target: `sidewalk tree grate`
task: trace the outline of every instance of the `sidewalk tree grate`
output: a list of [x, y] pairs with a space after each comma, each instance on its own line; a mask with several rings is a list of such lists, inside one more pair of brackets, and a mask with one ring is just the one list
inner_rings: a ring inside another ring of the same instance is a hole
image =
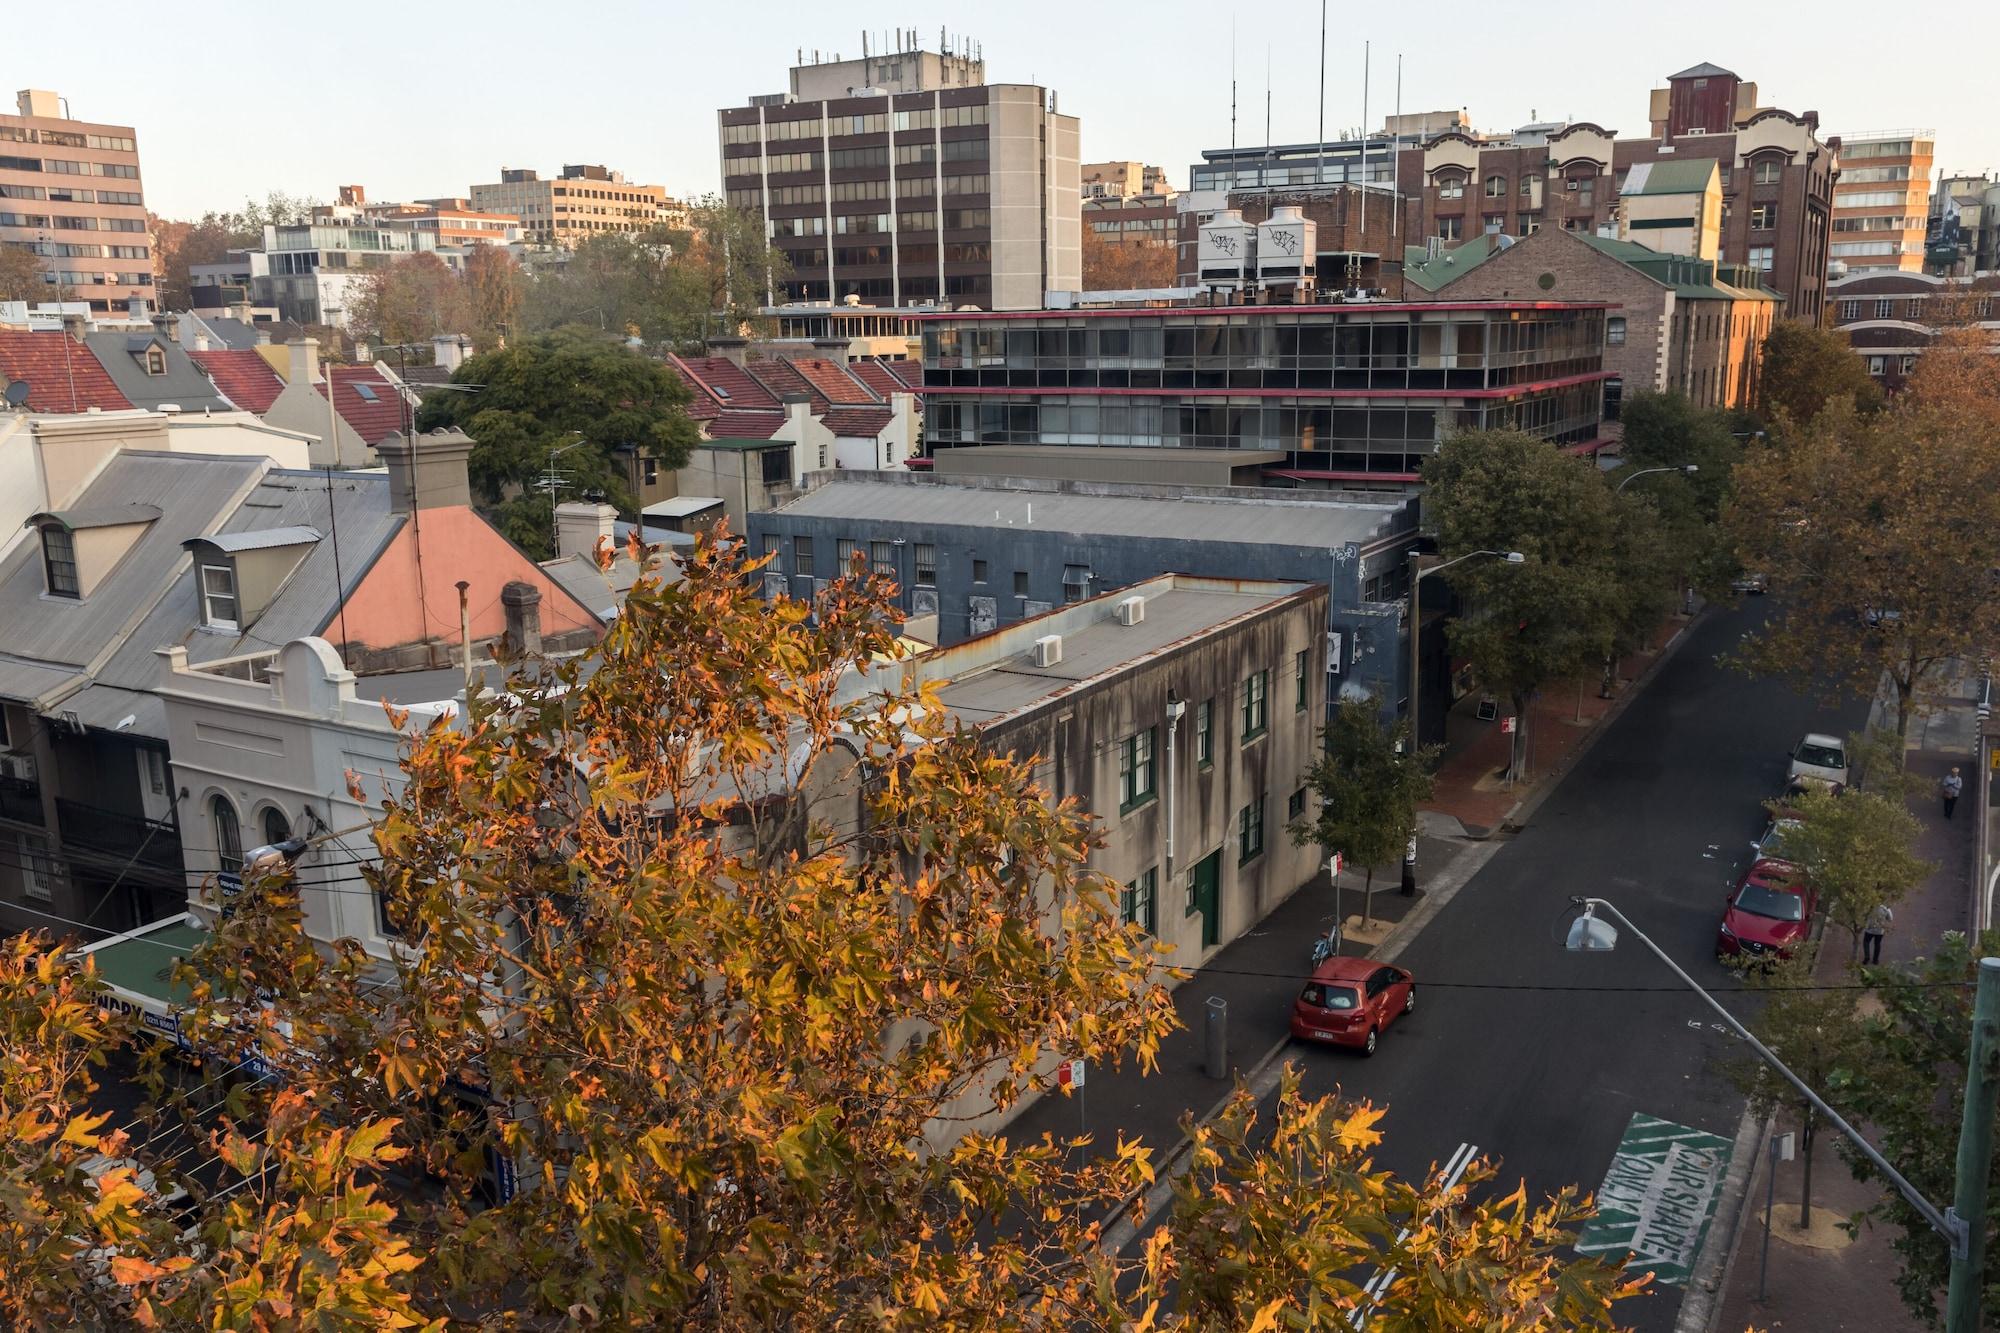
[[1631, 1118], [1596, 1197], [1598, 1213], [1584, 1228], [1575, 1247], [1582, 1254], [1626, 1254], [1625, 1269], [1652, 1271], [1657, 1282], [1684, 1286], [1698, 1257], [1734, 1147], [1730, 1139], [1635, 1112]]

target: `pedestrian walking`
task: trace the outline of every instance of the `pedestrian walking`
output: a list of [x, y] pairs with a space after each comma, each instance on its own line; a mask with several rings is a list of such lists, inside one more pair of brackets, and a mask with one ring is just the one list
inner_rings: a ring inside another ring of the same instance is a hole
[[1879, 904], [1869, 916], [1862, 935], [1862, 963], [1871, 965], [1880, 963], [1884, 936], [1893, 923], [1894, 912], [1887, 903]]
[[1958, 767], [1954, 766], [1939, 784], [1944, 818], [1951, 819], [1957, 801], [1962, 792], [1964, 783]]

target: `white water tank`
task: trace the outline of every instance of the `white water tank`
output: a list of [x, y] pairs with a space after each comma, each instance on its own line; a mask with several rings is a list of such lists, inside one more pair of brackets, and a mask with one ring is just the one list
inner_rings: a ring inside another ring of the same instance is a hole
[[1315, 275], [1315, 258], [1317, 250], [1316, 223], [1306, 217], [1300, 207], [1282, 206], [1275, 209], [1269, 218], [1256, 226], [1256, 270], [1260, 285], [1295, 284], [1311, 280]]
[[1244, 220], [1240, 211], [1224, 208], [1199, 228], [1197, 260], [1199, 284], [1205, 286], [1244, 287], [1254, 275], [1256, 228]]

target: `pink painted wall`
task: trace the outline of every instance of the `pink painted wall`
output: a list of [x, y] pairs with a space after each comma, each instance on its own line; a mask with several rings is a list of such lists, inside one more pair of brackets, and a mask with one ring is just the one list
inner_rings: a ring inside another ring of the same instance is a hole
[[[458, 580], [467, 580], [472, 639], [476, 641], [502, 635], [506, 626], [500, 591], [508, 582], [529, 582], [543, 593], [539, 609], [543, 635], [602, 627], [596, 617], [467, 506], [423, 508], [416, 522], [406, 522], [346, 603], [345, 635], [355, 645], [379, 649], [432, 640], [459, 642]], [[421, 530], [424, 597], [418, 598], [417, 536]]]

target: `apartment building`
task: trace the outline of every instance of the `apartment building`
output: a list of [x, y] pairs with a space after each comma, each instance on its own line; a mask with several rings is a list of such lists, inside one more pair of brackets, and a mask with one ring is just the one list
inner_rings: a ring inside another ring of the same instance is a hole
[[1080, 284], [1080, 181], [1078, 120], [1057, 112], [1055, 93], [1038, 85], [986, 84], [983, 61], [948, 48], [938, 52], [899, 50], [894, 55], [795, 66], [786, 91], [718, 112], [722, 176], [728, 205], [761, 215], [774, 244], [789, 260], [793, 275], [768, 301], [829, 302], [854, 297], [871, 304], [898, 306], [929, 302], [986, 309], [1039, 309], [1049, 290], [1075, 290]]
[[437, 242], [431, 234], [388, 226], [354, 208], [335, 206], [306, 223], [264, 227], [262, 262], [253, 262], [252, 292], [258, 304], [275, 308], [281, 319], [346, 328], [370, 274], [412, 254], [437, 251]]
[[1082, 163], [1080, 170], [1083, 195], [1086, 200], [1110, 198], [1125, 199], [1143, 195], [1171, 197], [1176, 193], [1168, 181], [1163, 167], [1133, 161]]
[[94, 314], [130, 309], [136, 299], [151, 308], [157, 299], [150, 239], [134, 127], [83, 121], [69, 116], [66, 101], [54, 92], [30, 89], [18, 93], [16, 115], [0, 115], [0, 244], [32, 250], [41, 260], [50, 300], [84, 302]]
[[1900, 390], [1939, 331], [1951, 327], [1980, 327], [2000, 348], [2000, 274], [1985, 272], [1976, 275], [1945, 277], [1932, 274], [1883, 268], [1853, 271], [1829, 283], [1831, 324], [1846, 333], [1856, 354], [1863, 358], [1870, 375], [1889, 393]]
[[1943, 176], [1931, 194], [1929, 209], [1930, 272], [1960, 276], [2000, 269], [2000, 184], [1988, 172], [1977, 175]]
[[480, 212], [472, 207], [468, 198], [453, 197], [403, 202], [369, 201], [361, 185], [339, 186], [337, 208], [358, 210], [361, 215], [388, 228], [428, 233], [436, 247], [461, 248], [482, 244], [507, 245], [522, 240], [521, 220], [510, 214]]
[[1839, 175], [1834, 187], [1831, 259], [1851, 273], [1866, 270], [1923, 271], [1931, 178], [1935, 154], [1935, 132], [1928, 129], [1899, 129], [1839, 136]]
[[1719, 260], [1759, 270], [1763, 282], [1785, 298], [1784, 314], [1816, 322], [1823, 308], [1833, 213], [1833, 194], [1839, 139], [1820, 139], [1818, 115], [1759, 105], [1757, 86], [1718, 66], [1705, 63], [1680, 71], [1651, 93], [1648, 137], [1626, 137], [1594, 121], [1536, 122], [1502, 134], [1478, 135], [1466, 127], [1448, 130], [1397, 154], [1396, 189], [1401, 198], [1401, 234], [1410, 245], [1435, 237], [1448, 245], [1486, 233], [1527, 236], [1544, 227], [1616, 235], [1623, 183], [1638, 165], [1702, 158], [1715, 161], [1720, 175]]
[[469, 204], [474, 213], [509, 215], [519, 220], [523, 239], [535, 244], [568, 249], [595, 235], [611, 233], [638, 234], [662, 224], [685, 224], [686, 210], [660, 186], [628, 182], [621, 173], [599, 165], [565, 165], [557, 178], [545, 179], [532, 169], [502, 168], [500, 182], [470, 186]]

